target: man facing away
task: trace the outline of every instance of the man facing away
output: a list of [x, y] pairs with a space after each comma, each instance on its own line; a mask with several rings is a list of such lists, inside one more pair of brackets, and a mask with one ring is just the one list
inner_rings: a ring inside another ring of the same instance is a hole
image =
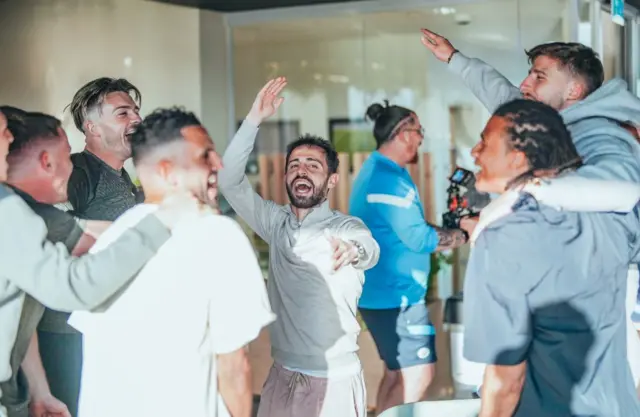
[[[25, 201], [4, 184], [7, 178], [8, 165], [6, 160], [9, 148], [14, 139], [4, 113], [0, 109], [0, 220], [2, 224], [0, 238], [0, 310], [0, 385], [9, 382], [17, 365], [12, 356], [16, 342], [20, 334], [21, 319], [24, 305], [28, 295], [50, 308], [67, 311], [94, 308], [102, 303], [118, 289], [127, 283], [167, 239], [176, 218], [196, 210], [189, 193], [177, 193], [167, 197], [159, 210], [142, 221], [134, 228], [125, 234], [108, 249], [97, 255], [87, 255], [80, 258], [71, 257], [65, 245], [56, 245], [46, 240], [47, 230], [45, 222], [31, 210]], [[0, 388], [0, 416], [7, 417], [3, 392]]]
[[[482, 403], [480, 417], [535, 416], [591, 416], [624, 417], [640, 415], [640, 404], [636, 396], [633, 378], [626, 359], [625, 294], [627, 269], [631, 260], [637, 257], [640, 222], [635, 214], [583, 213], [557, 210], [538, 201], [529, 193], [520, 191], [522, 182], [541, 183], [535, 176], [538, 170], [559, 170], [576, 164], [581, 160], [559, 113], [543, 103], [519, 99], [502, 105], [493, 113], [472, 153], [480, 170], [477, 175], [476, 186], [479, 191], [502, 194], [483, 210], [480, 220], [471, 237], [472, 249], [465, 280], [464, 316], [465, 320], [464, 355], [469, 361], [487, 363], [481, 393]], [[628, 245], [627, 230], [635, 230], [634, 245]]]
[[417, 188], [406, 169], [407, 164], [417, 162], [419, 149], [424, 137], [423, 127], [414, 111], [387, 103], [383, 106], [374, 102], [367, 110], [367, 117], [375, 122], [373, 132], [378, 148], [364, 163], [353, 185], [350, 201], [350, 213], [362, 219], [371, 230], [381, 249], [380, 259], [377, 265], [366, 272], [366, 280], [359, 306], [362, 317], [375, 342], [385, 366], [383, 378], [378, 391], [376, 412], [379, 414], [394, 406], [423, 400], [435, 374], [436, 351], [435, 346], [435, 329], [429, 319], [426, 298], [431, 254], [438, 250], [455, 248], [467, 242], [467, 234], [461, 230], [446, 230], [427, 224]]
[[220, 187], [230, 205], [269, 246], [269, 276], [267, 287], [270, 301], [278, 318], [269, 328], [274, 362], [263, 389], [258, 413], [259, 417], [343, 417], [366, 415], [365, 390], [357, 343], [360, 326], [355, 316], [364, 278], [363, 271], [376, 265], [380, 249], [369, 231], [360, 220], [329, 209], [327, 194], [337, 183], [338, 154], [326, 140], [311, 136], [305, 136], [288, 145], [284, 180], [291, 205], [283, 206], [264, 200], [254, 191], [245, 174], [245, 168], [261, 123], [276, 112], [284, 99], [279, 96], [287, 81], [282, 76], [267, 83], [259, 93], [249, 113], [225, 152], [223, 169], [220, 174]]
[[[232, 219], [216, 214], [217, 172], [221, 165], [209, 134], [193, 114], [177, 108], [157, 110], [145, 118], [131, 139], [133, 160], [146, 196], [145, 202], [127, 211], [98, 239], [91, 252], [105, 251], [113, 241], [158, 208], [158, 203], [176, 189], [192, 192], [204, 206], [199, 216], [186, 216], [175, 226], [171, 237], [139, 273], [134, 281], [101, 307], [99, 312], [75, 312], [68, 322], [84, 334], [85, 342], [85, 360], [82, 375], [79, 415], [87, 417], [130, 416], [250, 417], [252, 404], [251, 372], [245, 347], [274, 317], [270, 310], [262, 275], [250, 243], [241, 228]], [[239, 311], [238, 300], [243, 300]]]
[[[63, 244], [71, 254], [78, 256], [85, 254], [95, 241], [95, 231], [85, 221], [85, 230], [71, 215], [53, 206], [67, 201], [67, 183], [72, 169], [68, 139], [59, 120], [51, 116], [38, 113], [31, 113], [5, 107], [2, 112], [9, 115], [9, 127], [14, 136], [7, 159], [9, 165], [7, 184], [45, 222], [47, 229], [47, 238], [50, 242]], [[75, 402], [67, 406], [52, 395], [43, 368], [39, 352], [36, 328], [44, 312], [44, 306], [30, 296], [26, 296], [12, 355], [12, 376], [8, 382], [0, 384], [4, 393], [3, 402], [7, 408], [10, 416], [26, 416], [29, 410], [26, 406], [29, 399], [27, 387], [31, 397], [31, 416], [39, 417], [45, 412], [63, 415], [70, 411], [72, 415], [76, 415]], [[49, 323], [53, 330], [65, 333], [66, 323], [69, 313], [55, 312]], [[24, 375], [28, 382], [28, 388], [24, 383]]]

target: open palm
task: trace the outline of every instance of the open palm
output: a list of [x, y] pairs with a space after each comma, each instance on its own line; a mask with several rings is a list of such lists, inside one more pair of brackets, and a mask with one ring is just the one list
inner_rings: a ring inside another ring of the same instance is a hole
[[278, 77], [278, 78], [270, 80], [261, 90], [258, 94], [247, 117], [248, 120], [257, 125], [274, 114], [285, 99], [279, 95], [287, 84], [286, 77]]

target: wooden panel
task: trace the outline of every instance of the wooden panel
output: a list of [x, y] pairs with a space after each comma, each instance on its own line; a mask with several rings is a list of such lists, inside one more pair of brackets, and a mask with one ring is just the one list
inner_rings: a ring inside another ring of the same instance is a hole
[[337, 200], [337, 209], [343, 213], [348, 214], [349, 202], [351, 188], [350, 167], [350, 155], [347, 153], [339, 153], [339, 166], [338, 170], [339, 178], [336, 194]]
[[286, 204], [288, 200], [285, 189], [284, 184], [284, 168], [285, 158], [283, 154], [272, 154], [271, 157], [273, 168], [272, 186], [273, 186], [272, 200], [278, 204]]
[[433, 179], [431, 155], [428, 153], [423, 153], [422, 156], [423, 173], [422, 184], [422, 190], [421, 188], [423, 205], [426, 214], [426, 220], [430, 223], [435, 224], [435, 208], [433, 190]]
[[260, 194], [263, 199], [267, 200], [271, 200], [271, 188], [270, 179], [272, 175], [272, 171], [269, 156], [260, 154], [258, 157], [258, 161], [260, 182]]

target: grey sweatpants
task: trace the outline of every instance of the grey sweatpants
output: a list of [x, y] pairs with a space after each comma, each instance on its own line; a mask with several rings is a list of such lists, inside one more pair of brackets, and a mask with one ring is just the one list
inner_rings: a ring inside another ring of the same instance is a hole
[[366, 391], [362, 371], [354, 375], [341, 378], [318, 378], [285, 369], [280, 365], [274, 363], [270, 371], [262, 391], [257, 417], [366, 417]]

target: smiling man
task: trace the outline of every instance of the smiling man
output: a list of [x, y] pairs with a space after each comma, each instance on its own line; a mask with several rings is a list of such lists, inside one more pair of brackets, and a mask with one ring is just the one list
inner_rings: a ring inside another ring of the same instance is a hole
[[[489, 121], [472, 153], [480, 170], [477, 175], [476, 186], [479, 191], [501, 195], [483, 210], [478, 224], [471, 237], [473, 248], [466, 272], [464, 314], [465, 319], [464, 356], [472, 362], [487, 363], [481, 392], [482, 404], [480, 417], [577, 416], [599, 416], [622, 417], [640, 415], [640, 404], [636, 396], [633, 378], [626, 359], [625, 293], [628, 264], [637, 254], [640, 223], [636, 214], [582, 213], [557, 210], [542, 203], [530, 194], [520, 191], [522, 183], [539, 184], [546, 181], [534, 178], [538, 170], [555, 171], [579, 166], [580, 158], [560, 115], [549, 106], [535, 101], [515, 100], [499, 107]], [[628, 187], [637, 194], [637, 185], [612, 183], [611, 188]], [[634, 230], [633, 246], [628, 245], [627, 230]]]
[[113, 221], [124, 212], [143, 199], [142, 194], [137, 190], [123, 166], [131, 156], [131, 149], [127, 139], [140, 122], [139, 109], [141, 94], [135, 86], [125, 79], [97, 78], [86, 84], [74, 95], [70, 108], [76, 126], [85, 136], [86, 148], [81, 152], [71, 156], [74, 167], [68, 188], [69, 200], [74, 215], [83, 219]]
[[170, 239], [139, 273], [134, 281], [106, 303], [95, 313], [75, 312], [68, 321], [86, 337], [79, 415], [95, 417], [183, 416], [196, 417], [250, 417], [252, 408], [251, 371], [245, 346], [257, 336], [262, 328], [275, 318], [270, 310], [262, 274], [252, 248], [242, 229], [232, 219], [217, 214], [217, 173], [221, 166], [211, 138], [194, 114], [178, 108], [156, 110], [146, 117], [131, 139], [133, 159], [145, 194], [145, 202], [127, 211], [99, 238], [91, 252], [99, 253], [105, 250], [120, 236], [136, 225], [148, 214], [158, 211], [158, 203], [177, 190], [188, 191], [197, 197], [203, 208], [200, 216], [184, 216], [174, 229]]
[[336, 151], [328, 141], [314, 136], [303, 136], [287, 146], [284, 180], [291, 204], [284, 206], [262, 199], [254, 190], [245, 174], [245, 168], [261, 123], [276, 112], [285, 98], [279, 96], [287, 83], [283, 77], [268, 82], [257, 96], [251, 110], [225, 152], [223, 169], [220, 174], [220, 187], [227, 200], [238, 214], [269, 246], [269, 277], [267, 285], [270, 302], [279, 319], [270, 326], [270, 333], [274, 363], [263, 389], [258, 417], [357, 417], [366, 415], [365, 388], [361, 365], [357, 354], [360, 325], [356, 319], [357, 303], [362, 291], [365, 270], [374, 266], [378, 261], [379, 247], [366, 226], [358, 219], [330, 209], [327, 199], [329, 191], [338, 183], [338, 159]]

